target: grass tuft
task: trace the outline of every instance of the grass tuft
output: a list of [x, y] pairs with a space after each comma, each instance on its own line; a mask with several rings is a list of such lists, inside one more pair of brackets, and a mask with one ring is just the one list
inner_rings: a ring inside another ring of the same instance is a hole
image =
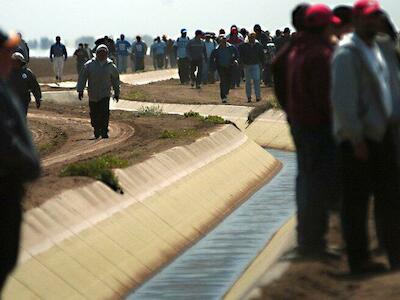
[[158, 116], [162, 115], [163, 111], [161, 107], [162, 106], [156, 105], [152, 105], [150, 106], [141, 106], [138, 111], [138, 114], [141, 116]]
[[169, 130], [164, 130], [161, 135], [160, 138], [165, 139], [175, 139], [182, 138], [195, 137], [198, 133], [196, 129], [190, 128], [187, 129], [183, 128], [185, 129]]
[[122, 189], [119, 183], [117, 176], [113, 173], [112, 168], [123, 168], [128, 166], [128, 161], [119, 158], [113, 155], [104, 155], [87, 161], [74, 163], [68, 165], [61, 170], [60, 176], [83, 176], [92, 178], [100, 181], [104, 183], [115, 191], [118, 191], [122, 193]]
[[206, 117], [201, 116], [198, 112], [195, 112], [191, 110], [191, 111], [184, 113], [184, 117], [189, 118], [194, 118], [203, 121], [215, 124], [227, 124], [227, 121], [221, 117], [219, 116], [214, 115], [210, 115]]

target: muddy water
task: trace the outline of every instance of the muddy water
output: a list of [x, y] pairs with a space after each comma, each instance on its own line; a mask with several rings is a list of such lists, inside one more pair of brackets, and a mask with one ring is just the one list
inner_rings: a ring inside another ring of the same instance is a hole
[[126, 299], [175, 299], [220, 299], [257, 255], [261, 251], [272, 236], [294, 212], [294, 200], [296, 164], [295, 153], [270, 150], [270, 153], [283, 162], [283, 170], [269, 183], [263, 187], [212, 231], [200, 241], [134, 292]]

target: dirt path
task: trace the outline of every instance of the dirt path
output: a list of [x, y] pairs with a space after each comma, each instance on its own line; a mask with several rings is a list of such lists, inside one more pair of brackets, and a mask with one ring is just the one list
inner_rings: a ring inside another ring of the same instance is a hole
[[[55, 116], [39, 113], [41, 114], [29, 114], [29, 119], [45, 121], [57, 126], [57, 124], [64, 123], [63, 126], [72, 126], [76, 128], [81, 128], [82, 132], [75, 135], [71, 138], [58, 150], [46, 157], [42, 161], [42, 166], [45, 168], [53, 164], [62, 163], [64, 164], [70, 161], [78, 160], [84, 156], [106, 150], [110, 149], [132, 137], [134, 133], [134, 127], [127, 124], [116, 122], [110, 122], [110, 139], [100, 139], [96, 140], [91, 137], [92, 131], [89, 119], [85, 119], [72, 117]], [[44, 133], [40, 128], [35, 128], [33, 131], [33, 136], [35, 140], [40, 140]]]

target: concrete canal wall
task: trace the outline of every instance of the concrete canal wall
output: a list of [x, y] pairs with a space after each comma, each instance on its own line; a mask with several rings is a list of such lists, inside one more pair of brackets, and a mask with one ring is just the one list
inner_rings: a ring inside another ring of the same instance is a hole
[[174, 148], [156, 155], [144, 162], [116, 172], [125, 191], [124, 195], [118, 195], [99, 182], [73, 190], [66, 191], [24, 215], [21, 255], [18, 267], [10, 279], [4, 291], [3, 299], [109, 299], [120, 298], [133, 288], [141, 283], [204, 235], [251, 194], [264, 184], [280, 170], [280, 163], [252, 140], [231, 125], [225, 125], [207, 137], [203, 138], [188, 146]]

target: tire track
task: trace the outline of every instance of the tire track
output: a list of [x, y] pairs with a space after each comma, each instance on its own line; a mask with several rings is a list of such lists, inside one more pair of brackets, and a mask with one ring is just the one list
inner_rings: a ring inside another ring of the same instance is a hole
[[[42, 167], [48, 167], [57, 164], [63, 163], [64, 164], [70, 161], [74, 161], [79, 160], [90, 154], [92, 154], [114, 148], [127, 140], [134, 135], [134, 130], [133, 126], [127, 124], [116, 122], [110, 122], [109, 131], [110, 139], [98, 139], [96, 140], [88, 138], [89, 133], [91, 134], [91, 128], [90, 121], [87, 119], [72, 117], [54, 116], [50, 116], [43, 114], [28, 114], [29, 118], [35, 120], [42, 120], [51, 123], [58, 123], [62, 122], [66, 125], [71, 126], [78, 126], [82, 127], [83, 131], [80, 138], [69, 139], [66, 144], [62, 148], [42, 159]], [[40, 132], [33, 132], [34, 137], [40, 136]]]

